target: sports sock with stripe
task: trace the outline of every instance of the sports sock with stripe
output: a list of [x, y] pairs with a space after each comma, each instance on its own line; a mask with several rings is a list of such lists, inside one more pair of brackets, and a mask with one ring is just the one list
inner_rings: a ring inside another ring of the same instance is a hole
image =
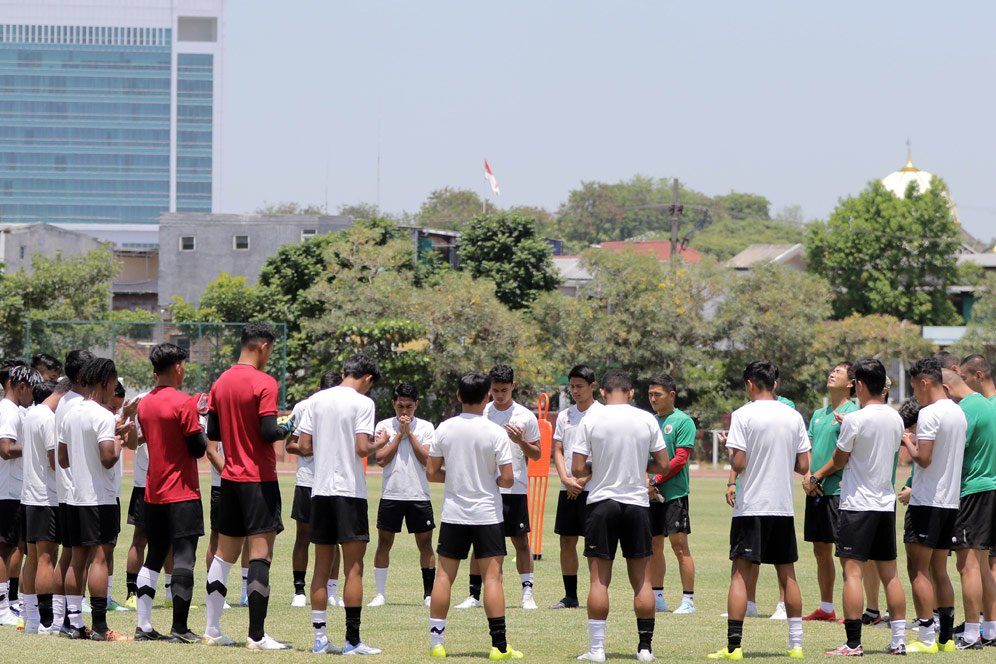
[[232, 565], [215, 555], [207, 574], [206, 621], [205, 635], [215, 637], [220, 635], [220, 619], [227, 593], [227, 578]]
[[153, 628], [151, 621], [151, 612], [154, 602], [159, 573], [143, 566], [137, 575], [136, 582], [136, 627], [145, 632], [150, 632]]
[[252, 559], [249, 564], [247, 580], [248, 603], [249, 613], [249, 626], [248, 637], [256, 642], [262, 640], [265, 634], [265, 620], [267, 615], [270, 592], [270, 584], [269, 579], [270, 563], [264, 559]]

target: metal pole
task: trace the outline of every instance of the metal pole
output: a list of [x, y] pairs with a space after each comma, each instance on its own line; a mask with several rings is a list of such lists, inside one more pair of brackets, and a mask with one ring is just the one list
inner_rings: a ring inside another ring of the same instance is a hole
[[713, 469], [718, 468], [719, 450], [719, 439], [718, 434], [720, 433], [716, 430], [711, 430], [712, 438], [712, 465]]
[[673, 183], [671, 213], [671, 252], [669, 258], [671, 261], [676, 259], [678, 247], [678, 225], [681, 212], [679, 205], [679, 182], [677, 178], [673, 178]]
[[202, 322], [198, 321], [197, 324], [197, 377], [198, 391], [204, 392], [202, 381], [203, 360], [202, 356], [203, 350], [203, 333]]

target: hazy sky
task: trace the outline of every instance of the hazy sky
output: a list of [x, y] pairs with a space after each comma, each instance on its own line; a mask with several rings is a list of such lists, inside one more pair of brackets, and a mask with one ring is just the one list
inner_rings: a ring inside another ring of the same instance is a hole
[[412, 2], [288, 0], [228, 0], [226, 7], [222, 211], [248, 212], [264, 202], [291, 201], [329, 205], [378, 201], [377, 156], [380, 151], [380, 206], [387, 211], [416, 210], [431, 190], [447, 186], [487, 191], [481, 160], [488, 158], [502, 186], [501, 206], [536, 204], [554, 210], [582, 180], [618, 181], [635, 175], [678, 177], [689, 186], [711, 195], [743, 190], [768, 196], [774, 209], [800, 204], [806, 218], [825, 218], [838, 200], [904, 165], [907, 138], [912, 139], [914, 163], [946, 179], [966, 228], [984, 241], [996, 235], [996, 202], [992, 195], [996, 165], [996, 40], [996, 2], [799, 2], [652, 2], [559, 0]]

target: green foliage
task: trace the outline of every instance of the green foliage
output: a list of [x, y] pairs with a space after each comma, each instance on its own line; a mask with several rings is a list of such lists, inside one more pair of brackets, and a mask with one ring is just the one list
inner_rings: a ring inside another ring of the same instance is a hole
[[483, 211], [483, 201], [475, 191], [446, 187], [433, 191], [421, 206], [416, 218], [417, 223], [423, 227], [432, 228], [458, 230], [474, 217]]
[[338, 214], [352, 217], [355, 220], [366, 220], [383, 217], [384, 215], [376, 204], [360, 202], [359, 203], [347, 205], [341, 205], [338, 210]]
[[717, 219], [692, 237], [691, 245], [696, 251], [720, 261], [726, 261], [752, 244], [795, 244], [803, 242], [805, 234], [804, 227], [778, 220], [746, 219], [727, 217]]
[[736, 219], [770, 220], [770, 202], [764, 197], [755, 194], [732, 192], [730, 194], [717, 196], [713, 200], [727, 216]]
[[807, 257], [809, 268], [826, 279], [834, 289], [833, 309], [835, 317], [841, 318], [854, 313], [867, 314], [880, 313], [923, 324], [951, 324], [958, 319], [946, 289], [957, 281], [956, 254], [960, 244], [958, 227], [952, 217], [943, 182], [935, 177], [927, 193], [920, 193], [912, 182], [903, 199], [899, 199], [877, 181], [872, 181], [860, 195], [842, 200], [826, 223], [815, 223], [810, 228], [807, 239]]
[[996, 363], [996, 274], [988, 274], [975, 293], [975, 299], [972, 309], [972, 315], [966, 326], [965, 335], [948, 350], [962, 357], [972, 354], [982, 354], [992, 363]]
[[324, 207], [316, 204], [301, 204], [294, 202], [284, 201], [286, 202], [270, 203], [264, 202], [263, 206], [256, 209], [254, 214], [267, 215], [324, 215], [326, 212]]
[[535, 219], [515, 213], [477, 215], [465, 228], [460, 239], [459, 254], [462, 267], [476, 278], [488, 278], [494, 282], [496, 295], [500, 301], [511, 309], [520, 309], [528, 306], [539, 293], [556, 289], [559, 284], [559, 277], [553, 264], [551, 248], [545, 241], [537, 236]]

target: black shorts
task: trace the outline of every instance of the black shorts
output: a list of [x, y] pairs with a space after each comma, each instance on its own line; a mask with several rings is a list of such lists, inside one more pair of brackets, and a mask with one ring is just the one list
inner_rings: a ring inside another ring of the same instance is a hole
[[818, 543], [837, 543], [840, 496], [807, 496], [805, 505], [804, 528], [804, 541]]
[[263, 533], [274, 532], [279, 533], [284, 529], [281, 516], [281, 499], [278, 481], [260, 482], [235, 482], [222, 478], [220, 491], [218, 532], [231, 537], [243, 537]]
[[909, 505], [905, 518], [904, 543], [911, 544], [916, 544], [939, 550], [951, 550], [954, 538], [955, 528], [959, 510], [955, 509], [916, 505]]
[[145, 503], [144, 522], [145, 532], [149, 542], [169, 542], [175, 539], [198, 536], [204, 536], [203, 509], [200, 498], [185, 501], [161, 504]]
[[22, 506], [18, 500], [0, 500], [0, 544], [12, 546], [16, 546], [23, 537]]
[[629, 559], [648, 557], [652, 555], [652, 540], [649, 507], [625, 504], [609, 499], [587, 505], [584, 556], [614, 560], [617, 548], [621, 546], [623, 557]]
[[504, 531], [506, 537], [522, 535], [530, 532], [530, 521], [528, 509], [528, 502], [527, 495], [523, 494], [501, 494], [503, 506]]
[[440, 526], [436, 551], [439, 556], [459, 560], [467, 559], [472, 545], [475, 558], [479, 559], [506, 555], [504, 524], [468, 525], [442, 522]]
[[72, 519], [72, 508], [66, 503], [59, 503], [58, 510], [59, 543], [64, 547], [72, 547], [71, 538], [70, 526]]
[[219, 527], [220, 511], [220, 497], [221, 493], [220, 486], [212, 486], [210, 492], [210, 527], [212, 532], [217, 532]]
[[295, 486], [291, 516], [292, 520], [299, 522], [310, 523], [311, 517], [311, 508], [312, 488], [298, 485]]
[[409, 533], [420, 533], [433, 530], [435, 526], [432, 504], [429, 500], [417, 501], [386, 499], [382, 498], [378, 506], [377, 525], [378, 529], [394, 533], [401, 532], [403, 519]]
[[555, 520], [555, 533], [562, 536], [577, 537], [584, 535], [584, 529], [586, 514], [587, 491], [582, 491], [575, 499], [569, 499], [568, 491], [558, 491], [558, 501]]
[[330, 545], [353, 541], [369, 542], [368, 507], [367, 500], [363, 498], [336, 496], [316, 496], [312, 495], [310, 541], [315, 544]]
[[652, 501], [650, 507], [651, 532], [653, 536], [669, 536], [676, 533], [691, 534], [688, 504], [688, 497], [686, 496], [661, 503]]
[[795, 563], [798, 559], [797, 544], [793, 516], [765, 516], [746, 516], [734, 517], [731, 522], [730, 535], [730, 560], [741, 559], [758, 564], [771, 564], [778, 565]]
[[145, 487], [133, 487], [130, 498], [127, 516], [127, 524], [142, 527], [144, 526], [143, 519], [143, 511], [145, 504]]
[[59, 543], [59, 508], [55, 506], [42, 506], [24, 505], [25, 541], [29, 543], [46, 542]]
[[70, 541], [68, 545], [74, 547], [80, 546], [115, 545], [120, 531], [120, 504], [112, 505], [82, 506], [70, 506], [69, 514], [70, 522], [68, 529]]
[[837, 538], [835, 555], [839, 558], [852, 559], [862, 561], [895, 561], [897, 557], [896, 534], [896, 511], [856, 511], [840, 510], [838, 518]]
[[996, 490], [967, 495], [961, 498], [955, 526], [953, 549], [989, 549], [996, 546]]

